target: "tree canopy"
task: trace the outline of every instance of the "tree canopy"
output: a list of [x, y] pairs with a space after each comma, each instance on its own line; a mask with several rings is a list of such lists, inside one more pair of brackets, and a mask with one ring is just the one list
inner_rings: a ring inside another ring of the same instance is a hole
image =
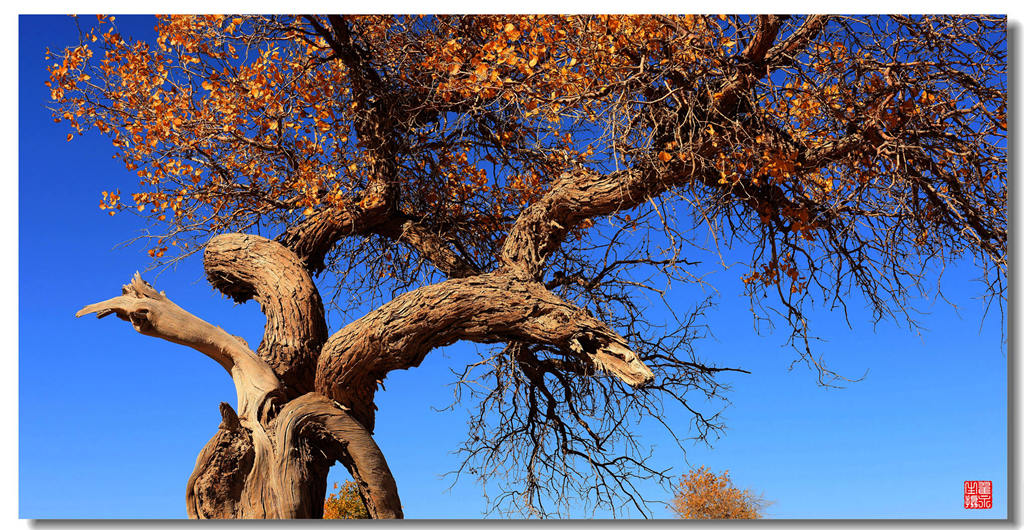
[[767, 503], [762, 497], [749, 490], [742, 490], [733, 485], [728, 470], [718, 475], [702, 466], [692, 470], [682, 477], [676, 487], [676, 493], [671, 507], [678, 517], [684, 519], [761, 519]]
[[325, 500], [323, 518], [326, 519], [366, 519], [370, 518], [366, 507], [361, 498], [357, 484], [351, 481], [347, 481], [339, 486], [337, 482], [334, 486], [335, 491], [329, 494]]
[[[693, 348], [708, 302], [672, 309], [678, 320], [667, 327], [644, 316], [671, 283], [705, 283], [695, 266], [729, 251], [743, 254], [743, 273], [716, 280], [743, 282], [755, 317], [783, 324], [798, 358], [814, 367], [825, 385], [838, 379], [816, 352], [806, 309], [815, 304], [845, 312], [848, 303], [867, 303], [875, 317], [916, 322], [911, 302], [922, 292], [936, 292], [945, 265], [963, 260], [978, 266], [986, 293], [1001, 310], [1006, 297], [1006, 19], [1000, 16], [608, 16], [218, 16], [160, 16], [153, 41], [120, 34], [114, 16], [82, 23], [82, 44], [53, 54], [50, 76], [54, 117], [72, 127], [67, 140], [90, 129], [106, 135], [137, 183], [112, 183], [98, 206], [112, 214], [129, 211], [146, 219], [149, 255], [165, 266], [205, 249], [208, 277], [216, 288], [240, 301], [263, 295], [231, 278], [219, 256], [250, 243], [212, 237], [237, 232], [272, 237], [315, 276], [330, 308], [347, 318], [356, 300], [384, 304], [331, 338], [315, 319], [306, 333], [324, 349], [279, 351], [262, 344], [258, 352], [293, 395], [314, 390], [352, 409], [356, 420], [373, 431], [373, 394], [390, 370], [416, 367], [431, 349], [464, 339], [497, 346], [458, 373], [459, 395], [474, 405], [461, 471], [502, 483], [495, 507], [535, 514], [560, 512], [579, 499], [596, 506], [647, 508], [632, 481], [668, 475], [646, 465], [649, 452], [630, 427], [645, 417], [677, 430], [681, 419], [663, 417], [665, 401], [679, 403], [692, 413], [690, 435], [705, 439], [723, 427], [715, 411], [697, 405], [720, 396], [722, 367], [699, 357]], [[446, 302], [432, 312], [411, 297]]]

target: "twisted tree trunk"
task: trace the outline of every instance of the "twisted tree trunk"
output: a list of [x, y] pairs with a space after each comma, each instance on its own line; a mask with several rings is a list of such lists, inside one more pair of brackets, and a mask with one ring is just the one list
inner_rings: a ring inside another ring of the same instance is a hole
[[238, 398], [238, 412], [224, 402], [220, 406], [223, 419], [216, 433], [201, 451], [187, 486], [187, 511], [191, 518], [317, 518], [322, 516], [328, 470], [335, 461], [341, 461], [357, 481], [371, 516], [378, 518], [401, 518], [402, 512], [395, 482], [384, 458], [368, 430], [348, 413], [347, 408], [313, 391], [315, 364], [327, 335], [321, 299], [306, 269], [292, 252], [278, 243], [256, 236], [233, 234], [216, 237], [209, 243], [205, 257], [206, 272], [213, 285], [239, 302], [255, 297], [268, 318], [263, 340], [256, 353], [241, 339], [190, 314], [136, 275], [118, 297], [84, 307], [76, 316], [92, 313], [102, 317], [112, 314], [131, 322], [138, 332], [194, 348], [216, 360], [232, 375]]
[[194, 348], [214, 359], [232, 375], [238, 396], [238, 413], [227, 403], [221, 403], [222, 423], [201, 452], [187, 486], [187, 511], [192, 518], [322, 518], [327, 472], [335, 460], [342, 463], [354, 477], [372, 518], [401, 518], [403, 514], [396, 484], [385, 458], [372, 438], [375, 388], [392, 370], [416, 367], [432, 349], [461, 340], [489, 343], [522, 341], [557, 348], [594, 372], [601, 370], [639, 387], [654, 377], [618, 333], [583, 310], [557, 297], [519, 267], [505, 267], [491, 273], [468, 275], [472, 271], [430, 234], [411, 225], [395, 231], [373, 227], [415, 246], [454, 278], [407, 293], [346, 326], [328, 339], [322, 301], [309, 273], [320, 263], [308, 257], [343, 233], [337, 230], [311, 230], [314, 245], [298, 236], [294, 252], [280, 243], [254, 235], [230, 234], [218, 236], [209, 241], [203, 261], [211, 285], [240, 302], [255, 298], [267, 318], [263, 339], [255, 353], [243, 340], [183, 310], [136, 275], [118, 297], [84, 307], [76, 316], [95, 312], [101, 317], [112, 314], [131, 322], [138, 332]]
[[255, 297], [268, 318], [262, 343], [254, 353], [245, 342], [183, 310], [136, 275], [119, 297], [85, 307], [78, 314], [118, 315], [141, 333], [192, 347], [218, 361], [233, 377], [238, 397], [238, 413], [227, 403], [221, 403], [222, 423], [200, 454], [187, 487], [187, 510], [192, 518], [321, 518], [328, 470], [335, 461], [342, 462], [355, 479], [372, 518], [397, 518], [403, 515], [394, 478], [372, 436], [375, 386], [392, 370], [416, 367], [432, 349], [464, 339], [482, 342], [524, 341], [551, 345], [577, 356], [581, 361], [638, 386], [654, 377], [617, 333], [576, 306], [558, 298], [539, 284], [502, 271], [446, 281], [409, 292], [343, 328], [328, 340], [320, 296], [300, 258], [279, 243], [256, 236], [235, 234], [218, 236], [209, 243], [204, 260], [210, 283], [239, 302]]

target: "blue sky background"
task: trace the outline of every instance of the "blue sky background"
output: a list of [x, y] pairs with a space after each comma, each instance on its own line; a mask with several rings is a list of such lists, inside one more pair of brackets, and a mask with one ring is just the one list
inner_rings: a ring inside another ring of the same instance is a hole
[[[115, 296], [134, 271], [145, 269], [150, 260], [141, 246], [116, 247], [139, 232], [141, 221], [130, 215], [109, 216], [97, 207], [102, 189], [132, 190], [137, 177], [111, 158], [112, 147], [99, 135], [78, 136], [66, 143], [67, 129], [49, 116], [44, 50], [71, 44], [78, 34], [67, 17], [20, 17], [18, 90], [19, 138], [18, 374], [19, 382], [18, 493], [21, 518], [185, 518], [184, 488], [199, 450], [214, 433], [220, 420], [217, 403], [236, 401], [231, 379], [216, 363], [193, 350], [139, 335], [121, 320], [72, 317], [83, 305]], [[801, 365], [789, 370], [794, 353], [783, 346], [783, 334], [757, 336], [742, 290], [742, 267], [715, 274], [718, 306], [707, 321], [715, 335], [695, 346], [702, 358], [753, 372], [727, 375], [732, 405], [724, 412], [728, 433], [711, 447], [691, 446], [684, 456], [660, 429], [643, 432], [660, 465], [684, 473], [690, 465], [730, 471], [736, 485], [760, 491], [775, 502], [767, 511], [771, 518], [933, 518], [1006, 517], [1007, 361], [997, 313], [982, 324], [981, 285], [970, 281], [974, 272], [967, 264], [946, 274], [945, 295], [959, 305], [959, 315], [943, 302], [920, 301], [926, 331], [918, 335], [888, 321], [872, 327], [869, 312], [852, 311], [852, 332], [839, 316], [822, 311], [812, 315], [814, 331], [829, 341], [821, 347], [833, 369], [855, 378], [869, 369], [866, 379], [838, 391], [817, 387], [815, 374]], [[450, 369], [472, 358], [473, 345], [461, 344], [431, 354], [419, 369], [390, 374], [385, 392], [378, 392], [377, 439], [396, 475], [407, 518], [475, 518], [486, 507], [480, 486], [467, 480], [453, 486], [441, 476], [459, 463], [451, 453], [465, 433], [466, 411], [434, 412], [451, 403]], [[213, 291], [205, 281], [198, 256], [169, 272], [143, 275], [181, 306], [257, 345], [264, 321], [255, 303], [237, 306]], [[962, 509], [963, 480], [993, 480], [995, 493], [993, 510]], [[152, 28], [152, 22], [118, 17], [121, 32]], [[672, 303], [687, 308], [696, 302], [690, 290], [671, 293]], [[653, 485], [645, 490], [651, 499], [669, 500], [670, 494]], [[669, 411], [681, 427], [691, 420], [683, 411]], [[339, 465], [330, 480], [346, 479]], [[670, 517], [668, 509], [654, 508], [655, 516]]]

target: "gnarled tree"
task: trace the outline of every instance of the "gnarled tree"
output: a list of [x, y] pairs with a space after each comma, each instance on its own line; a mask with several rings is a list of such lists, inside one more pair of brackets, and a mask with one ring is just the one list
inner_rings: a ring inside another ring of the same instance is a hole
[[[373, 437], [376, 388], [392, 370], [415, 368], [433, 349], [464, 340], [495, 346], [459, 380], [480, 406], [470, 422], [463, 471], [506, 480], [495, 506], [535, 514], [558, 513], [575, 499], [617, 510], [628, 504], [646, 513], [634, 480], [666, 477], [651, 466], [631, 426], [643, 415], [673, 425], [661, 412], [666, 399], [691, 410], [694, 436], [705, 437], [720, 428], [716, 415], [692, 405], [686, 392], [717, 396], [723, 367], [699, 360], [690, 349], [705, 303], [667, 329], [645, 319], [646, 294], [660, 294], [665, 282], [701, 281], [693, 266], [702, 252], [749, 252], [749, 271], [742, 278], [757, 315], [781, 314], [800, 358], [815, 366], [826, 383], [833, 374], [812, 354], [804, 308], [815, 300], [841, 308], [849, 297], [863, 296], [879, 318], [906, 316], [913, 288], [924, 288], [948, 260], [974, 258], [995, 301], [1003, 306], [1006, 269], [1006, 18], [982, 16], [307, 16], [162, 16], [152, 43], [120, 35], [112, 16], [82, 27], [82, 44], [57, 54], [50, 71], [54, 114], [79, 132], [91, 127], [110, 137], [118, 155], [140, 177], [137, 192], [105, 191], [101, 209], [135, 211], [151, 221], [149, 255], [166, 264], [201, 251], [211, 285], [240, 303], [255, 298], [268, 319], [258, 348], [188, 313], [136, 275], [118, 297], [86, 307], [78, 313], [117, 314], [141, 333], [193, 347], [225, 366], [238, 388], [237, 410], [221, 403], [223, 421], [200, 455], [186, 492], [191, 517], [317, 517], [322, 515], [328, 467], [338, 460], [352, 473], [372, 517], [402, 517], [396, 483]], [[321, 289], [331, 288], [328, 305], [347, 315], [345, 293], [380, 304], [330, 335]]]

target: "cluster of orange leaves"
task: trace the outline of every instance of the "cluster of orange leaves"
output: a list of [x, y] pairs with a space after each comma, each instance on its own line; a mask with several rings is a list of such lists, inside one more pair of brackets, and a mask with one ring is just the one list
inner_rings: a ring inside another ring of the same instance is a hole
[[323, 519], [370, 519], [369, 513], [359, 494], [357, 485], [352, 481], [347, 481], [340, 485], [336, 482], [332, 485], [335, 491], [329, 494], [325, 501], [324, 506]]
[[796, 293], [804, 291], [807, 286], [806, 280], [800, 276], [799, 268], [793, 260], [791, 253], [780, 259], [772, 259], [768, 263], [760, 265], [760, 270], [754, 270], [750, 273], [742, 277], [743, 283], [749, 285], [760, 283], [766, 286], [771, 286], [778, 285], [783, 275], [788, 278], [790, 287], [790, 293]]
[[[111, 214], [129, 208], [172, 226], [171, 233], [197, 227], [214, 231], [245, 223], [240, 212], [300, 212], [308, 216], [320, 209], [369, 206], [353, 200], [372, 178], [373, 157], [358, 142], [352, 125], [362, 110], [353, 95], [352, 79], [341, 60], [328, 60], [330, 48], [322, 38], [309, 38], [309, 28], [298, 18], [270, 38], [252, 39], [260, 18], [207, 15], [159, 17], [155, 42], [133, 41], [116, 31], [115, 18], [100, 16], [81, 44], [58, 55], [50, 69], [56, 121], [68, 121], [78, 133], [90, 126], [109, 136], [124, 166], [137, 173], [141, 190], [131, 194], [132, 203], [123, 202], [120, 191], [105, 193], [100, 206]], [[599, 16], [594, 17], [552, 16], [472, 17], [450, 24], [445, 16], [409, 32], [417, 17], [366, 16], [349, 18], [374, 54], [374, 61], [414, 92], [424, 93], [439, 105], [500, 105], [513, 110], [504, 129], [494, 131], [493, 144], [482, 152], [457, 143], [410, 156], [403, 189], [412, 193], [416, 214], [442, 215], [451, 224], [472, 225], [482, 238], [508, 228], [508, 220], [543, 194], [548, 180], [568, 168], [588, 162], [595, 154], [594, 144], [578, 145], [563, 127], [567, 115], [582, 123], [599, 121], [601, 89], [624, 82], [637, 56], [658, 63], [682, 60], [706, 70], [717, 68], [735, 45], [709, 17], [679, 16], [674, 29], [650, 16]], [[546, 159], [513, 160], [516, 142], [549, 143], [551, 153]], [[149, 253], [159, 258], [167, 249], [162, 239]], [[685, 39], [671, 38], [680, 28], [688, 34]]]
[[[56, 121], [67, 121], [78, 134], [90, 126], [109, 136], [123, 164], [138, 175], [140, 188], [126, 204], [119, 190], [105, 193], [100, 206], [111, 214], [129, 208], [172, 226], [168, 233], [235, 228], [272, 214], [280, 219], [325, 209], [371, 206], [356, 199], [374, 178], [375, 160], [358, 138], [353, 125], [364, 110], [353, 92], [353, 78], [322, 37], [315, 36], [301, 17], [160, 16], [154, 43], [128, 40], [116, 30], [114, 17], [100, 17], [78, 46], [65, 50], [50, 67], [50, 85]], [[505, 120], [481, 138], [461, 138], [442, 126], [409, 135], [399, 172], [405, 209], [412, 215], [437, 217], [438, 223], [471, 227], [483, 239], [507, 229], [511, 218], [542, 195], [551, 179], [561, 172], [608, 155], [609, 144], [577, 141], [571, 129], [598, 133], [606, 103], [598, 94], [624, 86], [640, 61], [653, 67], [682, 65], [696, 77], [718, 75], [739, 49], [726, 16], [530, 16], [432, 17], [355, 16], [347, 19], [363, 40], [377, 69], [387, 74], [397, 91], [419, 95], [425, 107], [493, 109]], [[879, 72], [870, 72], [853, 87], [840, 74], [861, 58], [839, 42], [814, 43], [810, 68], [837, 82], [820, 86], [807, 78], [782, 80], [755, 103], [765, 118], [792, 132], [792, 139], [810, 150], [835, 139], [853, 117], [876, 113], [883, 126], [939, 114], [945, 103], [938, 94], [908, 90], [868, 105], [871, 94], [885, 92], [891, 81]], [[705, 134], [719, 150], [714, 161], [720, 186], [785, 185], [792, 192], [824, 202], [876, 176], [878, 165], [868, 154], [842, 172], [808, 172], [799, 167], [793, 147], [760, 133], [746, 137], [707, 124]], [[816, 228], [804, 210], [766, 205], [756, 212], [766, 224], [780, 214], [799, 237], [813, 242]], [[689, 160], [686, 146], [670, 142], [653, 152], [662, 163]], [[549, 155], [517, 158], [523, 144]], [[160, 256], [167, 248], [158, 245], [150, 254]], [[963, 162], [950, 156], [949, 166]]]
[[718, 476], [702, 466], [684, 475], [677, 486], [671, 507], [678, 517], [684, 519], [759, 519], [763, 517], [763, 511], [766, 505], [763, 499], [749, 490], [742, 490], [734, 486], [727, 470]]

